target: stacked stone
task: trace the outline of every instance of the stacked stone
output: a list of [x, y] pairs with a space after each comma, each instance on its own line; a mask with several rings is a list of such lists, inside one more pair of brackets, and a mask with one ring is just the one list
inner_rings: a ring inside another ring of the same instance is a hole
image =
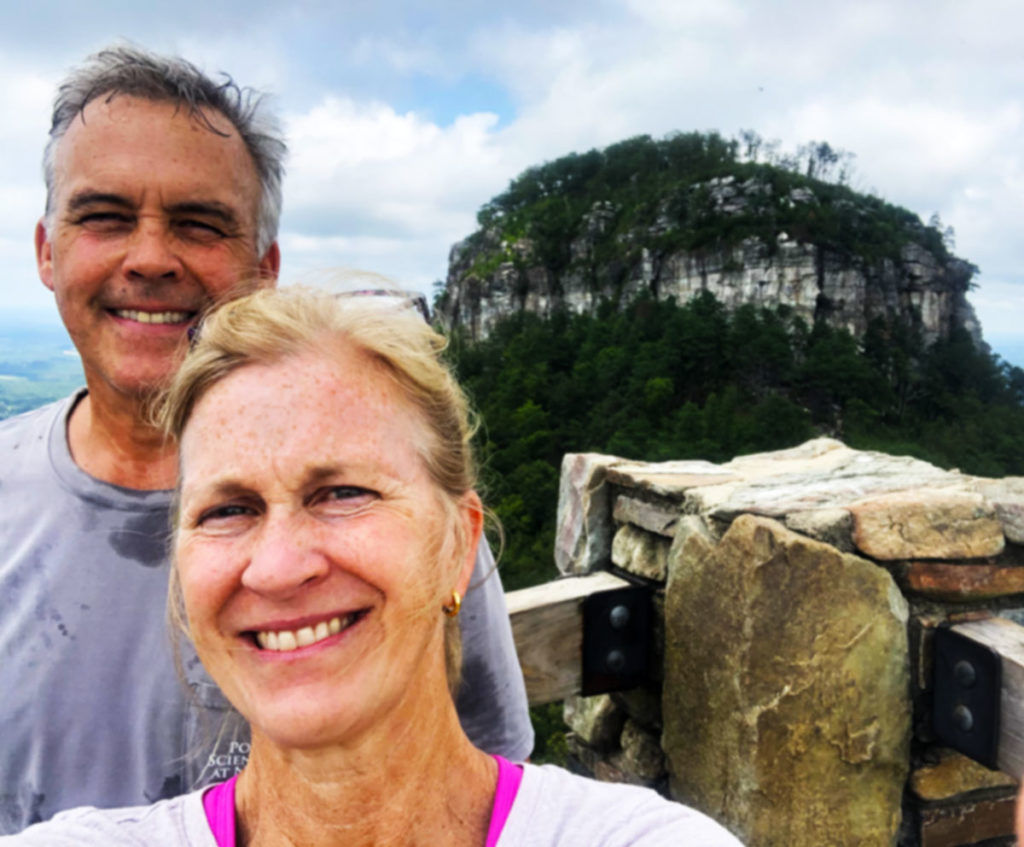
[[721, 820], [751, 845], [899, 845], [916, 847], [1011, 843], [1014, 782], [938, 745], [931, 730], [931, 636], [939, 623], [995, 613], [1024, 618], [1024, 479], [986, 480], [948, 471], [914, 459], [853, 450], [832, 439], [818, 439], [791, 450], [741, 457], [722, 465], [693, 461], [648, 464], [595, 454], [566, 455], [562, 469], [556, 561], [566, 575], [612, 567], [655, 589], [657, 666], [651, 684], [641, 691], [572, 699], [566, 706], [571, 751], [582, 767], [599, 778], [651, 784]]

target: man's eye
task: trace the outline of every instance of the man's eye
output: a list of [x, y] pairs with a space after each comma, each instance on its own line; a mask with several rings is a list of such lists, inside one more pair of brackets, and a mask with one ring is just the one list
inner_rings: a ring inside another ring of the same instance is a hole
[[132, 218], [125, 213], [108, 211], [92, 212], [79, 215], [76, 222], [81, 226], [89, 231], [104, 232], [124, 229], [132, 225]]
[[177, 230], [182, 236], [191, 240], [202, 241], [213, 241], [225, 238], [227, 234], [222, 227], [207, 221], [192, 219], [182, 219], [175, 224]]

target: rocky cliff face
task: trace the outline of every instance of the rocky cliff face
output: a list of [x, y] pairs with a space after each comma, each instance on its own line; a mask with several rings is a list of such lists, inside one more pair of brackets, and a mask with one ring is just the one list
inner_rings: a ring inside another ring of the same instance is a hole
[[[861, 338], [872, 318], [900, 319], [918, 327], [926, 344], [947, 336], [954, 327], [963, 326], [980, 345], [982, 331], [966, 295], [974, 268], [965, 261], [937, 254], [909, 236], [896, 253], [884, 258], [859, 256], [822, 242], [789, 234], [782, 219], [770, 244], [754, 236], [716, 249], [684, 250], [659, 247], [660, 237], [675, 226], [666, 212], [649, 228], [615, 232], [617, 208], [600, 200], [583, 216], [568, 243], [568, 261], [563, 269], [554, 269], [539, 257], [531, 237], [508, 238], [496, 226], [479, 232], [451, 249], [447, 282], [441, 301], [441, 318], [447, 325], [464, 327], [474, 339], [486, 337], [498, 319], [521, 309], [546, 315], [561, 307], [580, 314], [593, 310], [602, 299], [625, 302], [642, 293], [683, 303], [702, 291], [708, 291], [731, 310], [745, 303], [769, 307], [785, 305], [809, 324], [821, 320]], [[737, 185], [728, 177], [702, 185], [719, 220], [749, 212], [750, 200], [770, 187], [751, 180]], [[795, 189], [777, 204], [781, 209], [806, 207], [817, 202], [812, 190]]]

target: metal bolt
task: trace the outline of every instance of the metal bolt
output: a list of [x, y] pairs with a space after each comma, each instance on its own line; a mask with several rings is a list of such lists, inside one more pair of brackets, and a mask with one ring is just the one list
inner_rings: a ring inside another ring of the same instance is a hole
[[606, 657], [606, 667], [614, 673], [622, 672], [626, 666], [626, 658], [624, 652], [618, 649], [614, 649], [609, 652]]
[[610, 624], [613, 629], [621, 630], [629, 623], [630, 617], [630, 611], [628, 607], [624, 605], [617, 605], [610, 610], [609, 619]]
[[962, 687], [969, 688], [975, 684], [977, 676], [974, 666], [968, 660], [959, 660], [954, 667], [954, 675], [956, 680]]
[[969, 732], [973, 729], [974, 723], [973, 715], [970, 709], [963, 704], [959, 704], [954, 708], [953, 715], [954, 722], [959, 729], [964, 732]]

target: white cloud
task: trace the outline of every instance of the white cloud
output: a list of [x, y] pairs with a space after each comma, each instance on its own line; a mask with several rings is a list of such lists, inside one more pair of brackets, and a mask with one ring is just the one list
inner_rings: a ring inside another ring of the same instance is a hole
[[[1024, 285], [1024, 241], [1017, 232], [1024, 215], [1024, 64], [1018, 43], [1024, 10], [1015, 0], [938, 0], [929, 6], [868, 0], [854, 4], [832, 0], [613, 0], [543, 4], [531, 0], [499, 10], [461, 0], [425, 11], [401, 0], [343, 9], [315, 0], [286, 8], [267, 2], [217, 4], [215, 25], [193, 28], [188, 22], [208, 4], [182, 0], [170, 26], [155, 27], [152, 12], [122, 4], [104, 21], [72, 11], [84, 31], [31, 58], [17, 52], [30, 38], [23, 18], [0, 45], [0, 113], [19, 116], [0, 125], [0, 260], [6, 261], [0, 301], [5, 304], [39, 288], [31, 261], [31, 232], [42, 199], [38, 168], [56, 72], [80, 59], [102, 32], [151, 33], [156, 48], [181, 50], [207, 69], [226, 68], [242, 83], [273, 88], [286, 112], [292, 151], [285, 191], [283, 247], [285, 276], [322, 265], [364, 266], [422, 285], [445, 273], [448, 246], [473, 231], [475, 210], [529, 165], [636, 135], [714, 129], [728, 136], [747, 126], [791, 149], [811, 138], [854, 152], [861, 185], [925, 216], [936, 210], [956, 229], [958, 252], [982, 267], [981, 289], [973, 295], [991, 332]], [[454, 121], [433, 121], [431, 104], [417, 105], [417, 91], [457, 83], [466, 74], [505, 88], [516, 113], [468, 109]], [[38, 44], [48, 44], [49, 19], [38, 14]], [[242, 29], [221, 25], [237, 17]]]
[[505, 171], [493, 137], [497, 116], [485, 113], [463, 116], [444, 128], [414, 113], [400, 114], [381, 102], [364, 104], [332, 96], [305, 113], [290, 115], [287, 122], [292, 151], [288, 177], [282, 248], [287, 274], [326, 264], [364, 267], [397, 276], [408, 284], [426, 284], [445, 273], [448, 247], [473, 230], [475, 209], [505, 184]]

